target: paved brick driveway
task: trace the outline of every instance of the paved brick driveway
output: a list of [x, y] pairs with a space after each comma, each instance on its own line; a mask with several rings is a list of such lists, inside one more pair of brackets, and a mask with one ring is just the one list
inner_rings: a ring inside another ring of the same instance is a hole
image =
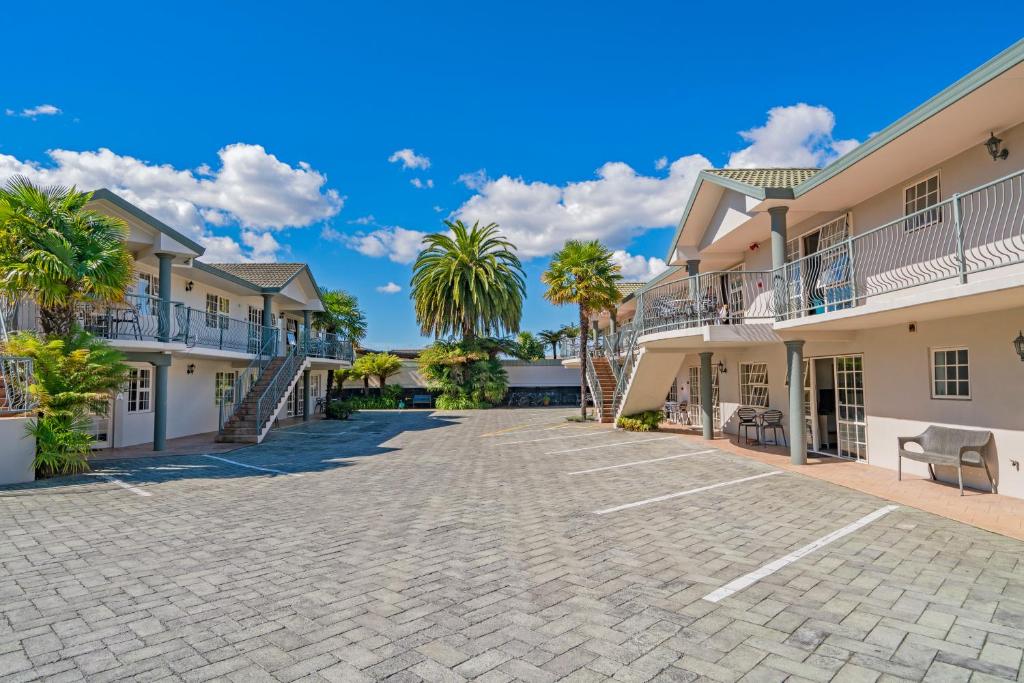
[[[1024, 624], [1024, 544], [905, 507], [890, 512], [713, 604], [705, 596], [884, 507], [888, 502], [718, 451], [673, 457], [702, 449], [691, 441], [559, 423], [566, 411], [525, 409], [466, 413], [362, 413], [348, 423], [317, 422], [276, 434], [265, 445], [220, 455], [263, 471], [197, 455], [102, 464], [106, 478], [95, 476], [0, 492], [0, 678], [15, 680], [211, 679], [252, 680], [664, 680], [1020, 680]], [[741, 482], [614, 511], [624, 505], [735, 480]]]

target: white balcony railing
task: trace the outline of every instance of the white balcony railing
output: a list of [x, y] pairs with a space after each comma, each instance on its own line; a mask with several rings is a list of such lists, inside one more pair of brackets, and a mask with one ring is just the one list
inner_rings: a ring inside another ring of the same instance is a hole
[[639, 334], [649, 334], [668, 330], [683, 329], [715, 324], [739, 324], [751, 322], [769, 322], [775, 318], [771, 286], [772, 280], [771, 271], [738, 271], [709, 272], [671, 282], [643, 291], [638, 297], [638, 308]]

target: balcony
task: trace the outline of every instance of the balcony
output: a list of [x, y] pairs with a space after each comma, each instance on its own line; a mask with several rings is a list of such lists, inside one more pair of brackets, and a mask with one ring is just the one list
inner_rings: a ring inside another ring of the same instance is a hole
[[638, 336], [670, 331], [704, 327], [708, 325], [729, 325], [773, 322], [775, 318], [774, 296], [771, 291], [772, 271], [736, 271], [710, 272], [666, 283], [644, 291], [638, 296], [637, 313]]

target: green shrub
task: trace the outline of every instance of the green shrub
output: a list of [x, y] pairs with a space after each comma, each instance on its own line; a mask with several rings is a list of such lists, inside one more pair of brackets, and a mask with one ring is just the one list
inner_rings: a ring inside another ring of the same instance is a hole
[[333, 400], [328, 403], [325, 412], [325, 419], [343, 420], [348, 419], [354, 410], [346, 401], [338, 400]]
[[63, 411], [55, 414], [46, 414], [28, 423], [27, 432], [36, 438], [36, 453], [33, 465], [37, 473], [43, 477], [84, 472], [90, 469], [87, 459], [89, 454], [93, 439], [89, 431], [91, 426], [89, 418], [82, 412]]
[[435, 407], [441, 410], [457, 410], [480, 409], [491, 407], [488, 403], [474, 400], [468, 396], [456, 394], [442, 394], [436, 398]]
[[422, 352], [419, 357], [419, 366], [429, 389], [440, 394], [436, 401], [437, 407], [443, 409], [463, 409], [484, 408], [501, 403], [507, 392], [508, 378], [505, 369], [496, 357], [501, 350], [498, 340], [483, 338], [471, 341], [451, 341], [439, 340]]
[[659, 411], [647, 411], [630, 416], [620, 417], [616, 423], [618, 427], [630, 431], [643, 432], [656, 431], [662, 419], [662, 413]]

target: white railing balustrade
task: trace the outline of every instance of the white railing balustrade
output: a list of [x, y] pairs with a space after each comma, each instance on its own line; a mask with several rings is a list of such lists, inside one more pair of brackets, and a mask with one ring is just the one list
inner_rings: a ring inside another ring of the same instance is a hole
[[29, 389], [33, 381], [33, 360], [29, 358], [6, 356], [0, 356], [0, 415], [16, 415], [32, 411], [39, 405], [35, 396]]
[[641, 334], [719, 324], [740, 324], [750, 322], [763, 322], [773, 320], [775, 313], [771, 271], [744, 271], [709, 272], [663, 284], [644, 291], [638, 297], [638, 310], [634, 325], [638, 320]]

